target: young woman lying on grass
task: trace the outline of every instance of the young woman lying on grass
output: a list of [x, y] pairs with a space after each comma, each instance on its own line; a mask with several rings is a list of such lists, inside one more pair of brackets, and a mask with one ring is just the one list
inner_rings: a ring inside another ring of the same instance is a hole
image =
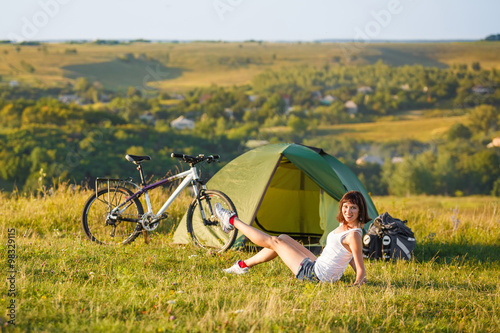
[[356, 280], [354, 284], [360, 286], [366, 282], [366, 273], [362, 253], [362, 229], [365, 223], [370, 220], [368, 216], [366, 202], [362, 194], [356, 191], [350, 191], [343, 196], [339, 203], [339, 212], [337, 216], [340, 226], [328, 234], [326, 245], [321, 255], [317, 257], [310, 251], [298, 242], [287, 235], [283, 234], [277, 237], [268, 235], [264, 232], [242, 222], [234, 213], [224, 209], [220, 204], [216, 204], [216, 214], [220, 221], [225, 232], [236, 228], [255, 244], [264, 248], [250, 259], [239, 261], [229, 268], [223, 271], [230, 274], [244, 274], [249, 272], [249, 268], [271, 260], [279, 256], [299, 280], [318, 282], [334, 282], [340, 279], [349, 263], [356, 273]]

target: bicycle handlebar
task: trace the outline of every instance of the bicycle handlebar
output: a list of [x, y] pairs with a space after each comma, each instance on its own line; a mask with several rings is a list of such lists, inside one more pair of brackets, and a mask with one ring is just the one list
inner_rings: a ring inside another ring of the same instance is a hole
[[191, 164], [189, 165], [194, 165], [203, 161], [207, 161], [207, 163], [215, 162], [216, 160], [220, 158], [220, 156], [218, 155], [213, 155], [205, 156], [204, 154], [200, 154], [196, 157], [188, 155], [176, 153], [172, 153], [171, 156], [173, 158], [177, 158], [181, 159], [186, 163]]
[[173, 153], [171, 155], [172, 158], [181, 158], [183, 159], [186, 155], [183, 154]]

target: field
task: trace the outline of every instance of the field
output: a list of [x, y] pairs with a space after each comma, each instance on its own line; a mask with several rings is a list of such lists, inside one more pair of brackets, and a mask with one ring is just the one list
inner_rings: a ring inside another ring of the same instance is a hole
[[[355, 278], [350, 268], [339, 283], [318, 285], [297, 281], [281, 261], [277, 260], [255, 268], [247, 276], [224, 276], [221, 270], [240, 258], [250, 255], [249, 251], [231, 251], [218, 255], [209, 254], [190, 245], [182, 246], [170, 244], [171, 232], [187, 207], [190, 198], [185, 197], [174, 207], [166, 224], [154, 234], [148, 245], [140, 238], [129, 246], [117, 247], [98, 246], [87, 241], [80, 230], [79, 217], [84, 201], [92, 192], [68, 186], [62, 186], [57, 190], [27, 197], [0, 193], [0, 230], [4, 238], [2, 249], [4, 273], [15, 268], [14, 283], [5, 284], [0, 301], [4, 310], [0, 313], [2, 331], [59, 332], [149, 332], [282, 331], [286, 332], [409, 331], [496, 332], [500, 331], [500, 227], [500, 199], [491, 197], [467, 197], [457, 198], [435, 197], [373, 197], [380, 213], [387, 211], [392, 215], [407, 220], [417, 239], [415, 258], [409, 262], [366, 262], [369, 283], [361, 288], [350, 287]], [[7, 235], [15, 244], [16, 261], [8, 263]], [[12, 299], [15, 303], [15, 326], [6, 324]], [[163, 193], [152, 198], [154, 203], [160, 202]]]
[[[454, 124], [463, 122], [466, 118], [463, 116], [451, 116], [435, 118], [428, 118], [420, 116], [397, 116], [382, 118], [374, 122], [332, 125], [320, 125], [314, 134], [308, 139], [307, 144], [312, 145], [317, 145], [340, 138], [353, 139], [364, 138], [372, 142], [377, 143], [400, 140], [417, 140], [423, 142], [428, 142], [442, 137], [449, 129]], [[282, 126], [280, 127], [261, 128], [261, 132], [272, 132], [291, 133], [291, 128]]]
[[432, 119], [402, 120], [389, 122], [382, 122], [339, 125], [321, 128], [318, 134], [323, 136], [321, 140], [338, 137], [340, 133], [343, 138], [351, 138], [355, 139], [360, 137], [369, 138], [375, 142], [389, 141], [410, 139], [417, 140], [424, 142], [428, 142], [443, 135], [452, 125], [463, 121], [464, 117], [448, 117], [446, 118]]
[[38, 46], [24, 46], [0, 44], [0, 73], [4, 81], [15, 80], [26, 83], [50, 86], [54, 84], [62, 85], [74, 82], [76, 78], [84, 76], [93, 81], [98, 81], [107, 88], [117, 90], [124, 90], [130, 86], [143, 87], [154, 87], [171, 91], [182, 91], [196, 87], [214, 84], [225, 86], [247, 84], [255, 75], [265, 70], [307, 64], [317, 66], [344, 64], [371, 64], [381, 59], [388, 64], [398, 66], [419, 64], [425, 66], [444, 68], [456, 64], [466, 64], [470, 66], [475, 62], [479, 62], [482, 68], [500, 68], [500, 43], [477, 42], [473, 43], [435, 43], [421, 44], [377, 43], [373, 44], [351, 43], [274, 43], [262, 42], [222, 43], [195, 42], [191, 43], [137, 43], [118, 45], [72, 44], [46, 44]]

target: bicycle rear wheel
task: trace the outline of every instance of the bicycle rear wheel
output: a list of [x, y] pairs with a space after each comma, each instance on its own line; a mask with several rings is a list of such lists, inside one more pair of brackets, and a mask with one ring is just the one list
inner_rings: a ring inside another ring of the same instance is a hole
[[[143, 208], [139, 199], [135, 198], [122, 208], [123, 211], [117, 216], [112, 217], [110, 213], [116, 207], [125, 201], [125, 199], [133, 194], [130, 190], [124, 187], [118, 187], [114, 188], [103, 188], [89, 198], [85, 204], [83, 209], [81, 222], [83, 230], [89, 240], [93, 241], [100, 244], [127, 244], [132, 242], [142, 232], [142, 227], [137, 221], [143, 214]], [[131, 221], [125, 221], [122, 219], [128, 219]]]
[[215, 190], [206, 190], [200, 198], [201, 205], [206, 218], [209, 222], [209, 224], [204, 223], [198, 201], [196, 197], [189, 207], [187, 215], [187, 229], [194, 243], [203, 248], [216, 250], [218, 252], [222, 252], [230, 248], [233, 244], [237, 235], [236, 228], [229, 233], [225, 233], [222, 229], [219, 222], [215, 216], [215, 204], [220, 203], [226, 209], [236, 212], [236, 208], [230, 199], [222, 192]]

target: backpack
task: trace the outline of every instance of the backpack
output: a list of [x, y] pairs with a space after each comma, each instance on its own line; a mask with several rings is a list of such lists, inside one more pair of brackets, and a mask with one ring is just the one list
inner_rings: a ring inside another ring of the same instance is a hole
[[394, 218], [387, 212], [378, 216], [370, 226], [368, 232], [363, 239], [363, 258], [388, 260], [393, 259], [403, 259], [408, 260], [412, 258], [413, 253], [416, 243], [412, 230], [406, 225], [407, 221]]

